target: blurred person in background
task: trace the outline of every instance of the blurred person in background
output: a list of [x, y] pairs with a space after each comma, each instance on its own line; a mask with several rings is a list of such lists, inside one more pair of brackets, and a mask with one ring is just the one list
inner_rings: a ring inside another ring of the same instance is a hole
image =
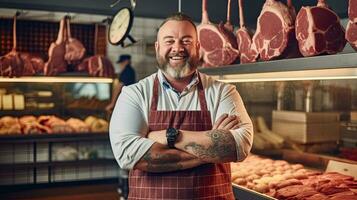
[[112, 97], [110, 103], [106, 106], [105, 110], [110, 113], [111, 113], [115, 105], [117, 99], [121, 92], [123, 86], [128, 86], [135, 83], [136, 81], [136, 73], [134, 69], [131, 65], [131, 56], [127, 54], [122, 54], [124, 55], [120, 55], [118, 60], [116, 61], [119, 65], [120, 71], [118, 79], [117, 79], [113, 82], [113, 86]]

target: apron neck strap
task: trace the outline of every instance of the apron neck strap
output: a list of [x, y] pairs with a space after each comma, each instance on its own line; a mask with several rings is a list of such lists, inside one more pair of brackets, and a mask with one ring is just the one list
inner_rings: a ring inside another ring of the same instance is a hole
[[[199, 81], [197, 85], [199, 101], [200, 101], [201, 111], [208, 111], [205, 95], [201, 79], [199, 72], [197, 74]], [[158, 75], [156, 75], [154, 81], [153, 89], [153, 93], [151, 105], [150, 110], [153, 111], [157, 111], [158, 99], [158, 94], [159, 82]]]

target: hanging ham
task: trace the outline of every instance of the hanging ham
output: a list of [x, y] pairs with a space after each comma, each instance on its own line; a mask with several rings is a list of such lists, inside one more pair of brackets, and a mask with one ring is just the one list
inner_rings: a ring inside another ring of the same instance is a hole
[[62, 72], [66, 72], [67, 70], [67, 63], [65, 59], [66, 48], [65, 47], [65, 19], [60, 20], [60, 26], [58, 34], [57, 40], [51, 44], [49, 48], [48, 53], [49, 58], [45, 65], [44, 70], [44, 74], [50, 76], [52, 76]]
[[238, 2], [239, 6], [239, 10], [240, 28], [236, 31], [236, 35], [238, 47], [238, 51], [240, 52], [240, 63], [247, 63], [256, 62], [257, 59], [259, 55], [259, 53], [257, 50], [255, 45], [252, 41], [252, 34], [246, 27], [244, 21], [243, 4], [243, 0], [239, 0]]
[[323, 54], [335, 54], [342, 51], [346, 43], [345, 36], [345, 32], [336, 13], [331, 10], [326, 3], [325, 0], [319, 0], [317, 6], [311, 6], [302, 7], [297, 15], [296, 24], [296, 37], [299, 43], [299, 47], [300, 51], [303, 56], [313, 56]]
[[86, 50], [83, 44], [77, 39], [72, 37], [71, 32], [70, 24], [70, 20], [69, 17], [66, 17], [67, 33], [67, 39], [65, 43], [65, 48], [66, 50], [65, 55], [65, 59], [67, 62], [67, 64], [74, 65], [79, 64], [83, 57], [84, 57]]
[[234, 62], [237, 58], [239, 54], [237, 49], [237, 45], [235, 39], [232, 39], [230, 35], [224, 27], [224, 24], [216, 25], [209, 21], [209, 17], [207, 11], [207, 0], [202, 0], [202, 20], [201, 24], [197, 28], [198, 34], [198, 38], [201, 44], [200, 53], [201, 58], [203, 61], [203, 66], [210, 67], [215, 66], [219, 66], [228, 65]]
[[345, 37], [346, 39], [353, 48], [357, 51], [357, 1], [355, 0], [349, 0], [348, 13], [349, 19], [346, 30]]
[[292, 44], [295, 37], [294, 34], [294, 14], [292, 11], [293, 9], [280, 2], [276, 0], [266, 0], [262, 10], [258, 18], [257, 25], [257, 29], [253, 37], [253, 41], [260, 55], [260, 58], [265, 61], [274, 59], [279, 58], [286, 57], [286, 51], [289, 51], [289, 46]]
[[18, 52], [17, 49], [17, 28], [16, 30], [17, 24], [17, 15], [15, 15], [13, 19], [13, 47], [11, 51], [7, 54], [1, 57], [0, 58], [0, 75], [2, 76], [9, 77], [28, 76], [33, 75], [37, 72], [41, 72], [43, 70], [44, 66], [44, 62], [40, 56], [37, 56], [33, 54], [24, 52]]

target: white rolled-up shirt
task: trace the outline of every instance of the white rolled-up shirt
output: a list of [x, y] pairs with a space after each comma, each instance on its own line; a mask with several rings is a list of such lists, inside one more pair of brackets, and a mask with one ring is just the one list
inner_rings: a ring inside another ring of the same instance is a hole
[[237, 115], [241, 121], [238, 129], [230, 130], [236, 142], [237, 157], [237, 161], [244, 160], [247, 156], [251, 149], [253, 140], [253, 126], [250, 118], [245, 108], [242, 100], [237, 90], [233, 85], [216, 81], [210, 77], [197, 71], [190, 84], [185, 88], [183, 92], [179, 93], [172, 88], [166, 80], [162, 73], [159, 69], [158, 72], [147, 77], [132, 85], [123, 87], [120, 95], [117, 100], [110, 122], [110, 140], [112, 149], [116, 160], [121, 168], [126, 169], [132, 169], [135, 165], [149, 149], [153, 145], [154, 141], [144, 137], [149, 132], [148, 124], [148, 120], [153, 92], [153, 85], [156, 74], [159, 79], [158, 101], [157, 110], [200, 110], [197, 87], [198, 80], [197, 75], [201, 77], [202, 84], [204, 89], [207, 107], [210, 112], [212, 124], [222, 115], [226, 113], [230, 115]]

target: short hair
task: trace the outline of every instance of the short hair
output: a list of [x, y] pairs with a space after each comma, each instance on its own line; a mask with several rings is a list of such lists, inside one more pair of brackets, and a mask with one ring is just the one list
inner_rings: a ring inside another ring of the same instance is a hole
[[178, 13], [175, 13], [166, 18], [160, 25], [158, 29], [159, 30], [166, 22], [171, 21], [186, 21], [192, 24], [196, 32], [197, 32], [197, 29], [195, 24], [191, 18], [187, 15], [181, 12], [176, 12]]

